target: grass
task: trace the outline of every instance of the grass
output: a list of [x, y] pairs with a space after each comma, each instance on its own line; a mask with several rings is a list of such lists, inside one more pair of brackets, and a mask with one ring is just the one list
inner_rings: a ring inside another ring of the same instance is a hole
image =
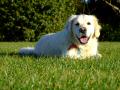
[[34, 46], [35, 43], [25, 42], [1, 42], [0, 45], [0, 90], [60, 90], [58, 89], [65, 90], [120, 90], [120, 42], [101, 42], [99, 47], [100, 53], [104, 56], [100, 59], [95, 60], [95, 59], [78, 60], [74, 60], [66, 58], [48, 57], [41, 57], [37, 58], [32, 56], [20, 56], [17, 54], [18, 50], [22, 47], [29, 46]]

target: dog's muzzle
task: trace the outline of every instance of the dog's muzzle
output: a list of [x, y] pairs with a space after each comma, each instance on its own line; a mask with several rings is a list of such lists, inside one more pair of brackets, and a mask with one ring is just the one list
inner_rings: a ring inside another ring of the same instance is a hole
[[79, 30], [80, 33], [85, 34], [86, 34], [86, 30], [87, 31], [85, 27], [81, 27]]
[[79, 29], [79, 31], [82, 35], [79, 37], [76, 35], [77, 38], [81, 44], [85, 44], [88, 43], [89, 38], [90, 37], [86, 36], [86, 30], [87, 32], [86, 28], [83, 27]]
[[77, 35], [77, 38], [81, 44], [84, 44], [88, 43], [89, 37], [85, 36], [87, 35], [83, 35], [79, 37]]

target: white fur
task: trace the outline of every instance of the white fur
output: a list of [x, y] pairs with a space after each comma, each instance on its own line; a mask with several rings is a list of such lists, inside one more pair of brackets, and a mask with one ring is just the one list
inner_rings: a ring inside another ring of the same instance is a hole
[[34, 54], [34, 48], [30, 47], [25, 47], [27, 48], [21, 48], [20, 50], [20, 54], [21, 54], [25, 55], [23, 54], [28, 55]]
[[[77, 58], [82, 59], [87, 58], [93, 56], [97, 56], [99, 55], [98, 50], [98, 45], [97, 38], [99, 37], [100, 33], [101, 26], [98, 23], [98, 21], [96, 17], [91, 15], [72, 15], [68, 20], [63, 30], [56, 33], [48, 34], [43, 36], [38, 42], [35, 47], [36, 48], [23, 48], [20, 50], [20, 54], [34, 54], [38, 56], [44, 55], [47, 56], [66, 56], [72, 58]], [[86, 34], [86, 36], [90, 37], [88, 41], [89, 42], [85, 44], [81, 44], [77, 38], [76, 37], [76, 36], [79, 37], [83, 34], [79, 32], [79, 30], [81, 27], [85, 27], [87, 31]], [[68, 49], [71, 44], [75, 44], [78, 48], [74, 48]], [[79, 23], [79, 26], [76, 25], [76, 23]], [[90, 25], [87, 24], [89, 21]]]

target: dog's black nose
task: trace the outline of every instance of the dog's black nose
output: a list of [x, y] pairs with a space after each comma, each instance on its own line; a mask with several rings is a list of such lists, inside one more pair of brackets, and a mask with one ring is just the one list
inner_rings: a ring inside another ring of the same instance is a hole
[[85, 34], [86, 33], [86, 29], [87, 28], [83, 27], [79, 29], [80, 32]]

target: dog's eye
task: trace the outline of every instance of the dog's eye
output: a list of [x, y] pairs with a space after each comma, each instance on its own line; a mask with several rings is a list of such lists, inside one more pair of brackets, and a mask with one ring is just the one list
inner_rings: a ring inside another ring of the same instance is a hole
[[87, 22], [87, 25], [91, 25], [91, 23], [89, 22]]
[[74, 24], [77, 26], [79, 26], [79, 23]]

